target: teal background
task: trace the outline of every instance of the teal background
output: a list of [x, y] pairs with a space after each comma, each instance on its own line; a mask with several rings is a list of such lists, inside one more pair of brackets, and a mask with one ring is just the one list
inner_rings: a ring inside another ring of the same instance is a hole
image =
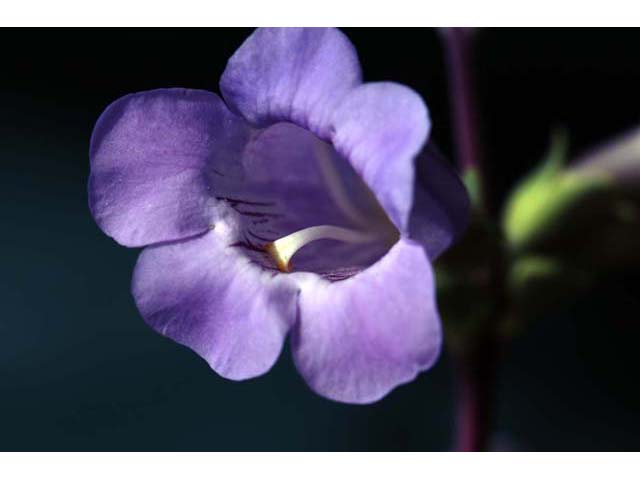
[[[126, 93], [160, 87], [177, 86], [217, 90], [217, 82], [227, 60], [251, 29], [137, 30], [0, 30], [3, 48], [0, 81], [0, 307], [0, 450], [448, 450], [452, 445], [453, 384], [446, 354], [433, 369], [374, 405], [354, 406], [335, 403], [314, 395], [295, 371], [287, 349], [269, 375], [239, 384], [219, 378], [197, 355], [150, 330], [138, 315], [129, 292], [130, 276], [139, 251], [118, 246], [97, 228], [87, 209], [88, 143], [94, 122], [107, 104]], [[639, 448], [640, 406], [637, 347], [640, 330], [635, 272], [631, 271], [603, 280], [601, 286], [554, 316], [539, 319], [509, 350], [499, 374], [493, 447], [497, 449], [535, 450], [635, 450]], [[575, 153], [639, 123], [640, 66], [637, 55], [640, 37], [638, 30], [492, 30], [482, 33], [479, 45], [481, 119], [496, 199], [503, 198], [508, 186], [543, 155], [552, 126], [567, 125]], [[434, 138], [447, 154], [451, 152], [446, 83], [437, 33], [431, 29], [346, 29], [358, 49], [367, 80], [394, 80], [410, 85], [426, 97], [434, 124]]]

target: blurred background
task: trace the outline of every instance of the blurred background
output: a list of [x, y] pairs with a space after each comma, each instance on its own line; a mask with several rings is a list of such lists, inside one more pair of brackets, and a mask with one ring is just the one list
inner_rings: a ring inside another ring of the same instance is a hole
[[[0, 450], [447, 450], [452, 447], [453, 409], [451, 366], [445, 353], [435, 368], [371, 406], [354, 406], [335, 403], [314, 395], [296, 373], [287, 350], [270, 374], [238, 384], [218, 377], [195, 353], [151, 331], [139, 317], [128, 289], [138, 250], [120, 247], [97, 228], [87, 208], [88, 143], [95, 120], [110, 102], [127, 93], [161, 87], [180, 86], [218, 91], [217, 82], [227, 60], [252, 29], [69, 29], [0, 30], [3, 48], [0, 82], [0, 230], [2, 234], [0, 304]], [[500, 450], [640, 450], [640, 386], [638, 382], [640, 327], [637, 273], [621, 272], [555, 314], [541, 317], [511, 344], [499, 372], [492, 448]], [[554, 126], [566, 126], [574, 155], [640, 123], [640, 63], [638, 57], [640, 30], [574, 29], [483, 30], [478, 38], [478, 81], [481, 125], [494, 195], [501, 200], [514, 182], [542, 159]], [[445, 71], [438, 32], [430, 29], [344, 29], [358, 50], [366, 80], [391, 80], [407, 84], [422, 94], [430, 108], [436, 142], [447, 155], [452, 153]]]

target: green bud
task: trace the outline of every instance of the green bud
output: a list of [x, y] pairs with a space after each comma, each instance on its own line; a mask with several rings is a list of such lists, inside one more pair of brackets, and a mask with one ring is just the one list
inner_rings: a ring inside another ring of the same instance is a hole
[[640, 131], [610, 143], [584, 159], [565, 167], [566, 151], [566, 139], [561, 135], [555, 137], [548, 157], [540, 167], [515, 188], [507, 202], [503, 217], [503, 226], [511, 257], [515, 259], [532, 254], [559, 259], [565, 264], [577, 265], [582, 268], [603, 273], [640, 264], [640, 196], [640, 140]]
[[516, 252], [531, 249], [562, 231], [570, 217], [585, 199], [608, 189], [613, 183], [611, 178], [605, 174], [591, 175], [577, 174], [565, 168], [567, 142], [565, 134], [555, 134], [549, 154], [540, 167], [522, 181], [513, 191], [506, 204], [503, 217], [503, 226], [506, 238], [511, 250]]

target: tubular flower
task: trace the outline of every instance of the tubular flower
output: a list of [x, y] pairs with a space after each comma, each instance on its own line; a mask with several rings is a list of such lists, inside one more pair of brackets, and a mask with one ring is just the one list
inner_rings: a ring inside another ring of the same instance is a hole
[[337, 29], [257, 29], [230, 59], [219, 84], [224, 101], [212, 92], [182, 89], [163, 89], [127, 95], [115, 101], [103, 112], [94, 129], [90, 149], [89, 205], [100, 229], [126, 247], [144, 247], [133, 274], [132, 291], [138, 309], [150, 327], [199, 353], [220, 376], [237, 381], [266, 373], [276, 361], [289, 333], [296, 367], [313, 390], [330, 399], [354, 403], [371, 403], [432, 365], [438, 356], [442, 333], [435, 300], [431, 261], [459, 235], [467, 223], [467, 195], [457, 178], [426, 144], [431, 126], [423, 99], [407, 87], [390, 82], [363, 83], [355, 48]]

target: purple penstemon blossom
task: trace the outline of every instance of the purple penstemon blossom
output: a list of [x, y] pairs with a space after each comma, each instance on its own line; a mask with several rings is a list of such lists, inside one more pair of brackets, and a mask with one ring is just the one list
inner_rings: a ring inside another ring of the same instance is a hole
[[427, 144], [430, 128], [429, 112], [420, 96], [407, 87], [391, 82], [363, 83], [356, 51], [345, 35], [335, 29], [257, 29], [230, 59], [219, 84], [223, 99], [205, 90], [163, 89], [126, 95], [109, 106], [98, 120], [90, 144], [89, 206], [100, 228], [119, 243], [129, 247], [144, 247], [133, 274], [132, 291], [138, 308], [150, 327], [199, 353], [220, 376], [238, 381], [266, 373], [276, 361], [289, 333], [296, 367], [314, 391], [333, 400], [355, 403], [372, 403], [431, 366], [439, 354], [442, 336], [435, 298], [432, 262], [466, 227], [469, 202], [457, 177]]

